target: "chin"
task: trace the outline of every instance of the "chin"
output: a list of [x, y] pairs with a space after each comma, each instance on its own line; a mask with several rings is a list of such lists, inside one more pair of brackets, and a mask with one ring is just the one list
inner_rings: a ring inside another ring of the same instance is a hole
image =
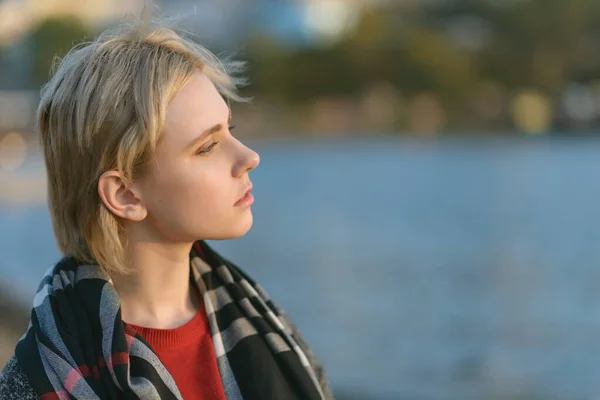
[[229, 229], [226, 229], [219, 233], [207, 239], [208, 240], [227, 240], [239, 238], [247, 234], [251, 228], [253, 224], [253, 217], [251, 212], [247, 212], [244, 216], [239, 218], [229, 225]]
[[247, 234], [250, 230], [253, 224], [253, 216], [251, 212], [248, 212], [246, 216], [239, 221], [235, 231], [232, 238], [238, 238], [243, 236]]

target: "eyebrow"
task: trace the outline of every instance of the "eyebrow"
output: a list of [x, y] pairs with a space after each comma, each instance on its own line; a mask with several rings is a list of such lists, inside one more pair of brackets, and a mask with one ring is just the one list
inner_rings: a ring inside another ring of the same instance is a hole
[[[222, 130], [223, 128], [223, 124], [216, 124], [202, 132], [199, 136], [192, 140], [185, 148], [187, 150], [191, 149], [195, 147], [203, 140], [208, 136], [212, 134], [216, 133]], [[230, 111], [228, 121], [230, 121], [232, 116], [232, 115]]]

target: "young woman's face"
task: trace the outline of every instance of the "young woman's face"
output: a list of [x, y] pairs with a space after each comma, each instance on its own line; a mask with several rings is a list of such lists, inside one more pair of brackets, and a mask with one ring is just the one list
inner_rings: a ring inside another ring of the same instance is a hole
[[246, 195], [251, 186], [249, 172], [259, 165], [259, 155], [232, 136], [229, 129], [230, 111], [227, 105], [211, 81], [202, 72], [197, 72], [190, 81], [173, 99], [167, 108], [165, 128], [157, 149], [156, 163], [151, 166], [149, 174], [137, 182], [148, 213], [146, 219], [164, 240], [179, 242], [189, 242], [202, 239], [214, 240], [235, 238], [244, 235], [251, 227], [253, 218], [250, 208], [252, 197]]

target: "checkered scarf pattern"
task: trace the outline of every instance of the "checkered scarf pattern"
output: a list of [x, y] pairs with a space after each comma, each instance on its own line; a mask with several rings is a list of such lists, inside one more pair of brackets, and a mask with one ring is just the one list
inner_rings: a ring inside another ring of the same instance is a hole
[[[35, 296], [29, 327], [17, 345], [16, 355], [32, 386], [43, 400], [70, 399], [182, 399], [175, 381], [145, 340], [121, 319], [120, 300], [108, 275], [100, 266], [83, 264], [66, 256], [44, 276]], [[223, 387], [227, 399], [333, 399], [322, 368], [287, 315], [270, 300], [264, 290], [235, 265], [218, 254], [202, 241], [195, 243], [190, 254], [190, 279], [200, 289], [208, 318]]]

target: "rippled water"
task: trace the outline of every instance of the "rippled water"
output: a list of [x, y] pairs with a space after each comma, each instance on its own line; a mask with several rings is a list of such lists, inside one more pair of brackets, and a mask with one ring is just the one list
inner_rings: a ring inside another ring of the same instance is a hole
[[[437, 142], [381, 141], [317, 144], [288, 143], [256, 146], [262, 157], [261, 166], [253, 173], [255, 226], [244, 239], [212, 244], [244, 267], [293, 317], [318, 356], [324, 361], [334, 386], [372, 398], [417, 399], [596, 399], [600, 394], [600, 180], [600, 141], [538, 139], [493, 141], [449, 140]], [[44, 205], [0, 208], [0, 278], [12, 281], [23, 299], [29, 302], [40, 275], [58, 258]]]

